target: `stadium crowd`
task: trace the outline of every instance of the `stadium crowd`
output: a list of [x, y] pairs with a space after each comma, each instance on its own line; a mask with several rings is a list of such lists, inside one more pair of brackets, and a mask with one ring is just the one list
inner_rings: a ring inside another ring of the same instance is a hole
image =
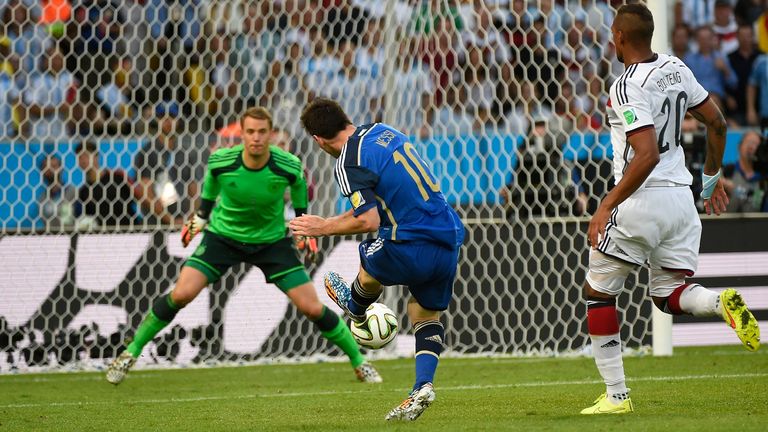
[[[624, 70], [614, 54], [609, 27], [619, 0], [399, 0], [391, 12], [378, 0], [281, 0], [254, 2], [189, 0], [65, 1], [6, 0], [0, 6], [0, 138], [39, 142], [80, 142], [107, 137], [151, 137], [134, 162], [135, 178], [126, 179], [123, 173], [90, 173], [89, 185], [119, 188], [122, 181], [134, 183], [134, 197], [118, 194], [121, 200], [135, 201], [133, 210], [117, 204], [107, 211], [122, 211], [109, 221], [122, 223], [140, 215], [166, 223], [179, 222], [196, 198], [197, 189], [178, 184], [170, 188], [176, 195], [175, 208], [154, 205], [163, 195], [146, 192], [162, 177], [173, 185], [169, 172], [194, 183], [210, 145], [195, 146], [197, 156], [179, 151], [179, 135], [207, 135], [211, 131], [231, 131], [244, 107], [254, 105], [270, 107], [276, 126], [295, 140], [304, 137], [297, 120], [304, 103], [317, 95], [338, 99], [351, 117], [369, 122], [385, 119], [415, 137], [496, 133], [527, 137], [519, 160], [538, 161], [537, 153], [549, 154], [545, 162], [554, 172], [542, 178], [562, 180], [565, 213], [584, 214], [604, 188], [583, 187], [587, 178], [605, 169], [573, 170], [574, 176], [561, 173], [570, 169], [559, 155], [566, 140], [572, 133], [605, 131], [608, 88]], [[768, 122], [768, 20], [768, 2], [761, 0], [676, 0], [670, 51], [682, 59], [723, 109], [732, 127], [764, 127]], [[731, 194], [742, 203], [735, 211], [768, 211], [764, 196], [768, 168], [758, 156], [763, 140], [760, 134], [745, 135], [738, 162], [726, 169]], [[41, 209], [46, 220], [63, 216], [51, 208], [78, 197], [54, 176], [55, 154], [40, 162], [47, 186]], [[79, 213], [99, 206], [81, 202], [64, 215], [69, 225]], [[502, 199], [528, 196], [510, 180], [510, 188], [500, 192]], [[701, 131], [693, 120], [684, 123], [684, 132], [693, 138]], [[536, 125], [544, 126], [548, 141], [536, 138]], [[152, 165], [172, 165], [170, 170], [150, 169]], [[539, 214], [562, 214], [542, 207]]]

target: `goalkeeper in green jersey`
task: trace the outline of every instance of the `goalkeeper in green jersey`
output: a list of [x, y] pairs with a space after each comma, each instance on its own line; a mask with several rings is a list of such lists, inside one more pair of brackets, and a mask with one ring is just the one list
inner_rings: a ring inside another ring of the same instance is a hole
[[[340, 317], [320, 302], [292, 239], [288, 236], [284, 216], [284, 191], [290, 187], [292, 203], [298, 217], [306, 212], [308, 202], [307, 185], [302, 165], [298, 157], [269, 144], [272, 133], [272, 118], [267, 109], [249, 108], [241, 117], [242, 145], [217, 150], [209, 159], [199, 208], [182, 230], [182, 242], [185, 248], [196, 234], [205, 231], [199, 246], [183, 267], [173, 291], [157, 299], [124, 352], [111, 363], [106, 374], [109, 383], [119, 384], [139, 357], [144, 346], [172, 321], [181, 308], [193, 301], [208, 284], [216, 282], [229, 267], [244, 262], [260, 267], [268, 282], [276, 284], [303, 314], [316, 324], [322, 335], [346, 353], [359, 380], [365, 382], [381, 382], [381, 377], [372, 365], [365, 360], [349, 329]], [[317, 251], [314, 239], [301, 239], [298, 244], [313, 254]]]

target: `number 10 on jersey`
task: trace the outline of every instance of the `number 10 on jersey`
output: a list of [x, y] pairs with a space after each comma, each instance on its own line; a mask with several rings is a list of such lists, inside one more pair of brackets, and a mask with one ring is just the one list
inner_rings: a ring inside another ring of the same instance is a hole
[[425, 181], [432, 192], [440, 192], [439, 186], [427, 170], [424, 163], [419, 156], [414, 147], [410, 142], [404, 143], [405, 154], [399, 149], [394, 151], [393, 156], [396, 164], [401, 164], [409, 175], [414, 181], [418, 188], [422, 197], [425, 201], [429, 201], [429, 195], [424, 186]]

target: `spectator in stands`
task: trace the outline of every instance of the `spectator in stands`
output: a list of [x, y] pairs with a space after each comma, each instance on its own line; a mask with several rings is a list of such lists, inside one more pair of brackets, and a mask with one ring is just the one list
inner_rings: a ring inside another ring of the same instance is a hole
[[518, 165], [508, 184], [499, 191], [502, 204], [507, 204], [507, 216], [523, 218], [538, 216], [563, 216], [583, 213], [586, 206], [586, 195], [582, 192], [578, 192], [572, 180], [571, 171], [563, 161], [561, 149], [567, 137], [558, 131], [548, 129], [548, 119], [536, 116], [533, 121], [533, 125], [525, 141], [518, 150]]
[[747, 121], [749, 125], [765, 127], [768, 126], [768, 55], [762, 53], [755, 61], [748, 81], [747, 90]]
[[19, 98], [19, 92], [13, 77], [13, 67], [7, 59], [10, 54], [10, 41], [6, 38], [0, 38], [0, 62], [8, 66], [0, 68], [0, 139], [5, 139], [15, 137], [17, 132], [14, 114], [14, 110]]
[[359, 44], [368, 24], [369, 18], [367, 11], [363, 8], [358, 7], [354, 5], [348, 0], [336, 0], [333, 5], [319, 7], [323, 9], [325, 20], [322, 26], [322, 32], [323, 36], [328, 42], [331, 47], [338, 47], [345, 43], [350, 42], [355, 45]]
[[553, 0], [538, 0], [538, 5], [536, 0], [527, 2], [529, 3], [528, 13], [532, 16], [537, 16], [544, 17], [546, 29], [547, 27], [545, 46], [549, 49], [555, 48], [560, 46], [564, 43], [566, 35], [565, 30], [571, 26], [570, 18], [562, 7]]
[[671, 42], [673, 55], [682, 60], [686, 58], [691, 52], [690, 41], [690, 29], [685, 23], [674, 27], [672, 31], [672, 38]]
[[429, 133], [428, 125], [430, 122], [433, 111], [432, 100], [431, 96], [434, 92], [434, 85], [426, 65], [415, 55], [416, 43], [414, 39], [408, 39], [400, 43], [397, 66], [394, 72], [393, 87], [385, 93], [392, 107], [393, 118], [392, 123], [398, 125], [404, 133], [424, 137]]
[[482, 48], [477, 46], [467, 46], [467, 57], [464, 67], [464, 72], [455, 85], [465, 87], [467, 92], [467, 104], [465, 108], [469, 114], [474, 118], [474, 125], [473, 129], [479, 129], [490, 121], [490, 113], [493, 102], [495, 98], [495, 85], [485, 65]]
[[433, 31], [423, 39], [421, 44], [424, 48], [424, 55], [422, 59], [428, 66], [432, 75], [432, 81], [435, 86], [434, 105], [441, 106], [449, 88], [452, 84], [454, 80], [454, 71], [459, 61], [459, 57], [457, 53], [459, 44], [458, 31], [454, 20], [446, 18], [435, 19]]
[[22, 92], [22, 100], [27, 118], [25, 131], [31, 139], [41, 142], [56, 142], [65, 141], [70, 138], [70, 115], [76, 104], [77, 81], [73, 75], [64, 69], [64, 58], [61, 52], [56, 46], [52, 46], [46, 53], [46, 60], [41, 63], [41, 70], [31, 81], [29, 88]]
[[711, 26], [715, 20], [715, 4], [717, 0], [677, 0], [675, 4], [674, 15], [674, 25], [687, 24], [693, 28], [697, 28], [705, 26]]
[[435, 120], [429, 125], [430, 129], [430, 135], [455, 136], [459, 136], [472, 133], [474, 128], [479, 126], [475, 121], [473, 116], [469, 115], [464, 109], [467, 97], [467, 92], [465, 87], [457, 88], [451, 85], [447, 90], [446, 96], [443, 102], [437, 109], [434, 116]]
[[725, 179], [725, 189], [729, 197], [728, 212], [751, 212], [768, 211], [765, 205], [766, 197], [765, 182], [766, 178], [764, 174], [757, 171], [755, 165], [755, 157], [762, 140], [760, 134], [754, 131], [747, 131], [743, 136], [738, 148], [739, 156], [738, 162], [723, 166], [723, 175]]
[[740, 25], [738, 31], [738, 40], [739, 48], [728, 56], [728, 60], [734, 71], [737, 77], [737, 86], [727, 88], [729, 96], [727, 99], [728, 117], [736, 123], [740, 125], [746, 125], [747, 121], [746, 117], [747, 111], [747, 88], [754, 64], [760, 53], [755, 49], [754, 34], [752, 26], [746, 25]]
[[66, 184], [63, 179], [63, 165], [61, 160], [57, 155], [50, 154], [41, 159], [39, 167], [44, 184], [44, 189], [40, 194], [38, 198], [38, 204], [41, 218], [43, 221], [47, 230], [71, 227], [74, 222], [74, 215], [73, 206], [77, 196], [77, 191], [74, 186]]
[[76, 150], [78, 167], [85, 173], [85, 181], [78, 191], [78, 200], [75, 206], [75, 214], [78, 218], [77, 227], [86, 228], [101, 226], [113, 226], [130, 225], [134, 222], [135, 216], [133, 187], [124, 172], [117, 170], [102, 169], [100, 165], [98, 147], [94, 142], [85, 141], [78, 144]]
[[567, 73], [567, 78], [574, 86], [576, 91], [583, 93], [587, 90], [586, 80], [595, 73], [597, 64], [600, 60], [602, 55], [599, 45], [596, 43], [594, 31], [586, 26], [586, 16], [583, 12], [574, 17], [572, 26], [568, 29], [564, 43], [559, 48], [561, 61], [565, 66]]
[[568, 1], [568, 10], [571, 16], [576, 17], [581, 15], [586, 17], [586, 27], [593, 30], [596, 34], [595, 42], [599, 45], [600, 51], [604, 51], [610, 38], [610, 28], [613, 21], [614, 11], [604, 0], [582, 0], [578, 1]]
[[51, 39], [45, 28], [37, 23], [40, 11], [39, 4], [32, 8], [31, 2], [19, 0], [11, 0], [4, 5], [2, 16], [2, 21], [4, 29], [4, 35], [10, 39], [11, 53], [18, 57], [20, 66], [15, 76], [19, 88], [23, 88], [28, 82], [31, 76], [35, 74], [45, 63], [44, 54], [52, 44]]
[[[264, 106], [268, 106], [272, 109], [274, 124], [283, 126], [290, 135], [296, 137], [301, 136], [301, 124], [294, 119], [299, 118], [306, 100], [308, 100], [309, 92], [306, 79], [301, 67], [305, 54], [301, 40], [297, 33], [291, 33], [286, 38], [286, 44], [285, 53], [272, 63], [269, 67], [269, 76], [266, 82], [264, 92]], [[235, 121], [239, 124], [239, 118]]]
[[752, 26], [764, 11], [765, 7], [764, 0], [738, 0], [735, 5], [734, 12], [738, 25], [747, 25]]
[[134, 160], [137, 180], [136, 196], [147, 222], [152, 225], [163, 224], [183, 224], [185, 219], [194, 209], [194, 203], [199, 193], [199, 184], [203, 179], [208, 151], [206, 146], [195, 142], [185, 146], [177, 134], [177, 118], [179, 114], [178, 104], [163, 102], [156, 106], [155, 111], [157, 122], [154, 139], [145, 144], [139, 151]]
[[109, 79], [103, 79], [107, 82], [96, 91], [96, 101], [98, 104], [100, 115], [104, 120], [104, 132], [111, 135], [120, 134], [128, 134], [131, 132], [134, 116], [131, 99], [134, 94], [128, 81], [130, 76], [128, 71], [118, 67], [116, 70], [109, 70], [105, 72]]
[[715, 5], [713, 30], [718, 39], [720, 51], [726, 56], [738, 49], [739, 45], [737, 34], [738, 27], [734, 15], [731, 0], [716, 0]]
[[727, 85], [733, 87], [737, 85], [737, 77], [730, 65], [727, 58], [720, 52], [715, 49], [715, 35], [710, 27], [702, 27], [697, 30], [696, 34], [699, 51], [695, 53], [688, 54], [683, 60], [686, 65], [690, 68], [696, 78], [719, 106], [722, 107], [726, 96], [725, 89]]

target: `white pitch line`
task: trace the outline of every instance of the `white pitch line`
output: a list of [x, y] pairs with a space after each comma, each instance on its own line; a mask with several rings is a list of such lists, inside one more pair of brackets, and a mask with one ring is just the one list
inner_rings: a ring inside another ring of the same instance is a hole
[[[153, 404], [176, 403], [225, 400], [236, 400], [266, 398], [307, 397], [350, 394], [367, 394], [373, 391], [402, 392], [402, 389], [372, 390], [300, 392], [278, 393], [250, 394], [235, 396], [208, 396], [189, 398], [150, 399], [132, 400], [121, 400], [120, 404]], [[602, 380], [574, 380], [570, 381], [529, 382], [487, 385], [467, 385], [439, 387], [437, 391], [482, 390], [524, 387], [538, 387], [561, 386], [593, 384], [602, 384]], [[657, 376], [630, 378], [629, 382], [660, 381], [685, 381], [694, 380], [759, 378], [768, 377], [768, 373], [748, 373], [744, 374], [720, 374], [669, 376]], [[81, 406], [108, 405], [114, 404], [114, 401], [75, 401], [71, 402], [61, 402], [0, 405], [0, 409]]]

